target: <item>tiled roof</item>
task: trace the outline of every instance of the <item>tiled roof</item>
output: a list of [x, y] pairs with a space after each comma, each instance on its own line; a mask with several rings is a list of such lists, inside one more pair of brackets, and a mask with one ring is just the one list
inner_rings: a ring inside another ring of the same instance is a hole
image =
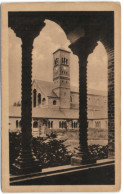
[[[88, 88], [87, 93], [90, 95], [94, 95], [107, 96], [107, 91], [104, 91], [91, 89]], [[79, 87], [71, 86], [71, 92], [74, 92], [79, 93]]]
[[41, 90], [48, 96], [53, 97], [57, 97], [57, 96], [53, 90], [54, 86], [54, 83], [53, 82], [49, 82], [35, 79], [33, 82], [35, 82], [38, 86], [40, 89]]
[[[63, 119], [67, 118], [78, 119], [79, 117], [79, 112], [78, 110], [66, 109], [61, 109], [53, 108], [45, 107], [47, 108], [36, 107], [38, 108], [33, 108], [32, 113], [32, 117], [39, 118], [39, 117], [44, 118], [59, 118]], [[10, 105], [9, 112], [9, 116], [12, 117], [21, 117], [21, 107], [11, 106]]]
[[62, 48], [57, 49], [54, 53], [53, 51], [53, 54], [57, 52], [58, 51], [63, 51], [68, 53], [72, 53], [70, 51], [65, 49], [61, 47]]
[[107, 91], [97, 90], [92, 89], [88, 89], [88, 91], [87, 91], [89, 95], [94, 95], [107, 96]]
[[[53, 82], [49, 82], [35, 79], [34, 81], [36, 82], [40, 89], [44, 91], [47, 96], [56, 97], [57, 97], [57, 96], [53, 90], [54, 86], [54, 83]], [[93, 95], [98, 95], [107, 96], [107, 91], [96, 90], [92, 89], [88, 89], [88, 94]], [[79, 91], [79, 87], [74, 86], [70, 86], [71, 90], [71, 92], [75, 92], [78, 93]]]
[[[53, 118], [60, 119], [58, 118], [65, 119], [78, 119], [79, 117], [79, 110], [71, 109], [61, 109], [45, 107], [46, 108], [37, 107], [39, 108], [33, 108], [32, 113], [32, 117], [37, 118]], [[88, 111], [88, 119], [102, 119], [107, 118], [107, 111], [95, 111], [92, 115], [92, 112], [90, 111]], [[21, 107], [11, 106], [10, 105], [9, 112], [9, 116], [12, 117], [21, 117]]]

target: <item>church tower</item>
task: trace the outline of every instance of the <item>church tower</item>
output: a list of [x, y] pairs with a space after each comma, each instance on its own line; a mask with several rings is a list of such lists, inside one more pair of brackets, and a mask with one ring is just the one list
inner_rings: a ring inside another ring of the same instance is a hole
[[70, 52], [63, 49], [57, 49], [53, 54], [53, 60], [54, 58], [53, 67], [53, 77], [54, 87], [54, 91], [60, 99], [60, 107], [63, 108], [70, 108]]

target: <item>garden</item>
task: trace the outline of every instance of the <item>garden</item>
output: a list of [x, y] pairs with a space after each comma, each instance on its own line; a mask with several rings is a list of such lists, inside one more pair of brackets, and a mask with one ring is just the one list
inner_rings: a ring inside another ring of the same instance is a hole
[[[32, 149], [35, 155], [39, 160], [41, 162], [42, 168], [45, 168], [58, 166], [67, 165], [71, 163], [71, 157], [77, 153], [79, 148], [75, 147], [74, 150], [69, 149], [69, 145], [67, 145], [64, 143], [68, 140], [61, 140], [60, 138], [58, 139], [57, 135], [53, 133], [50, 133], [52, 134], [46, 136], [45, 138], [41, 137], [32, 137]], [[9, 151], [10, 167], [10, 169], [15, 160], [18, 156], [21, 149], [21, 133], [11, 132], [9, 134]], [[92, 158], [96, 160], [104, 159], [108, 157], [108, 145], [98, 145], [93, 144], [95, 145], [89, 145], [88, 147], [89, 153]]]

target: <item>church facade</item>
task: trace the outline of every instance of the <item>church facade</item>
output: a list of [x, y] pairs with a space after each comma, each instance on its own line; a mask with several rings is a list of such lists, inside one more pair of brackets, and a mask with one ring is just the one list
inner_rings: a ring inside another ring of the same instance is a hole
[[[55, 132], [63, 130], [78, 130], [79, 128], [79, 87], [74, 87], [70, 85], [70, 52], [62, 49], [57, 49], [53, 54], [53, 82], [49, 82], [40, 80], [33, 80], [32, 87], [32, 132], [33, 136], [41, 136], [50, 132], [53, 131]], [[88, 100], [87, 98], [88, 106], [88, 128], [108, 129], [107, 106], [107, 94], [106, 92], [88, 89]], [[9, 116], [10, 121], [9, 124], [10, 131], [14, 131], [21, 130], [21, 107], [17, 106], [11, 106]]]

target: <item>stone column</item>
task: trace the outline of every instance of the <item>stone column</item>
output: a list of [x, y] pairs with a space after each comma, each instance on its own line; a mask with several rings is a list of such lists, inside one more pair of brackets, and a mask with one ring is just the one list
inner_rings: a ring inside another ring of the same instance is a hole
[[79, 108], [80, 106], [79, 111], [79, 142], [79, 152], [85, 161], [87, 160], [88, 146], [87, 127], [88, 129], [87, 120], [87, 58], [88, 56], [86, 55], [82, 55], [84, 56], [79, 57]]
[[9, 26], [13, 29], [16, 34], [16, 36], [20, 37], [22, 41], [22, 84], [21, 82], [22, 89], [21, 87], [22, 93], [22, 105], [21, 110], [22, 130], [22, 139], [21, 143], [22, 147], [21, 149], [18, 157], [13, 165], [13, 169], [10, 170], [14, 174], [25, 174], [37, 172], [41, 171], [41, 165], [34, 155], [31, 147], [32, 131], [32, 54], [33, 44], [34, 38], [38, 36], [40, 32], [40, 30], [44, 27], [44, 23], [40, 17], [35, 17], [29, 14], [30, 15], [25, 15], [21, 14], [20, 16], [17, 12], [17, 15], [10, 14], [9, 17]]
[[72, 157], [71, 160], [71, 164], [73, 165], [77, 165], [90, 163], [95, 162], [90, 155], [88, 149], [88, 140], [87, 131], [88, 127], [87, 118], [87, 59], [89, 54], [93, 52], [93, 50], [97, 44], [97, 41], [89, 39], [81, 38], [76, 42], [71, 45], [70, 46], [70, 47], [73, 52], [73, 53], [77, 55], [79, 59], [79, 150], [78, 154]]

